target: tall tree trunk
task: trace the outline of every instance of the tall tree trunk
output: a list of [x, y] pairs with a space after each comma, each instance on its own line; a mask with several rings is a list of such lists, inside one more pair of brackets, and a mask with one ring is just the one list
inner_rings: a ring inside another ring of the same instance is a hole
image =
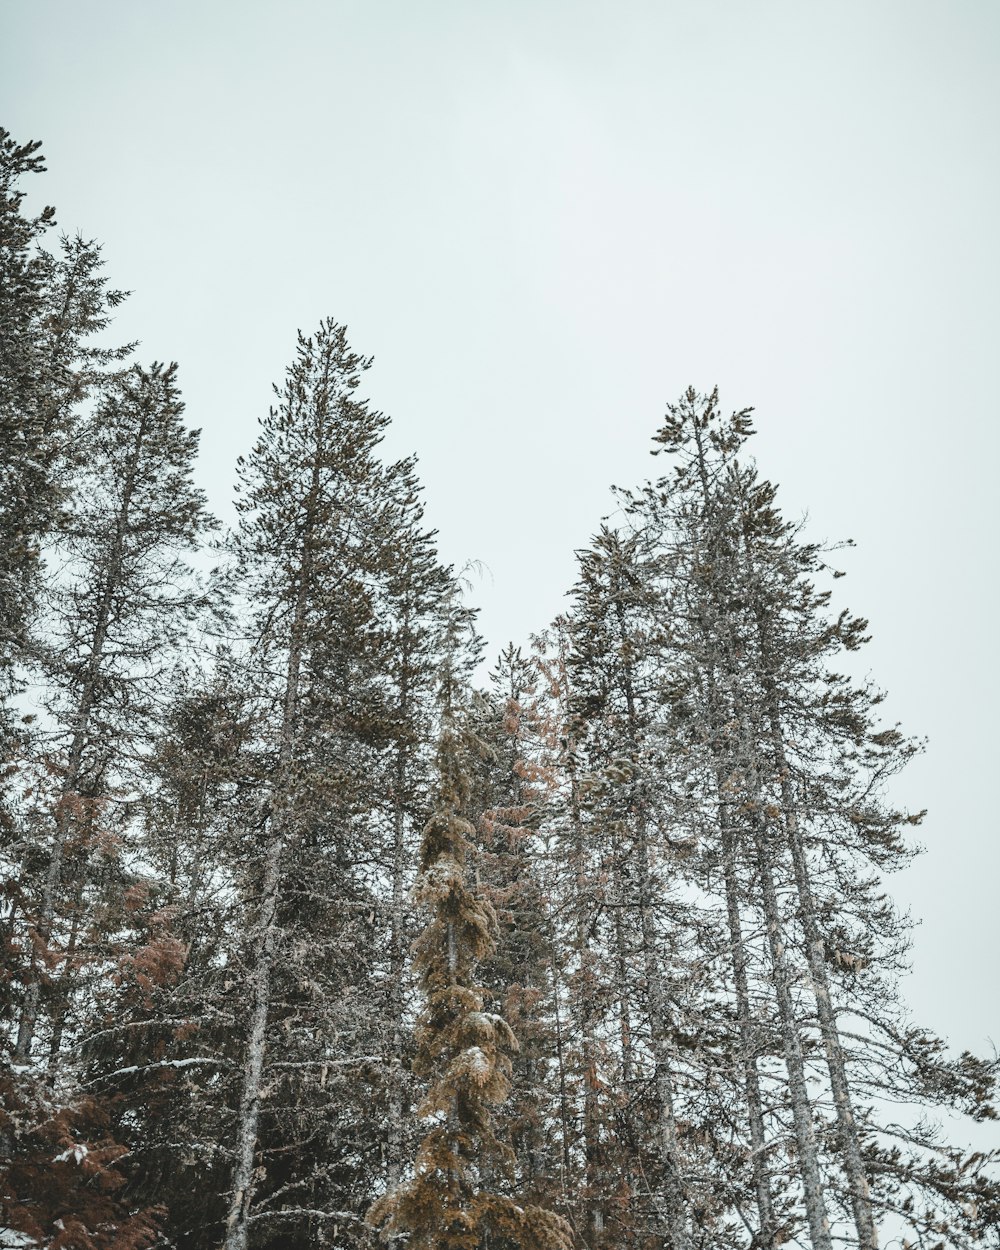
[[571, 1167], [571, 1130], [572, 1116], [567, 1088], [565, 1050], [561, 1006], [561, 989], [556, 941], [549, 916], [548, 935], [549, 960], [552, 977], [553, 1016], [555, 1027], [555, 1054], [558, 1077], [560, 1128], [560, 1160], [562, 1209], [565, 1213], [569, 1210], [569, 1195]]
[[767, 1161], [767, 1149], [760, 1079], [757, 1061], [758, 1046], [750, 1008], [746, 954], [739, 903], [735, 834], [730, 821], [728, 810], [722, 799], [722, 789], [720, 784], [719, 818], [721, 827], [726, 904], [731, 950], [744, 1087], [750, 1135], [752, 1165], [759, 1222], [758, 1243], [761, 1247], [774, 1247], [776, 1228], [773, 1207], [771, 1181]]
[[577, 812], [575, 819], [577, 837], [576, 894], [576, 939], [579, 985], [577, 1001], [582, 1050], [583, 1082], [583, 1116], [585, 1175], [584, 1187], [586, 1218], [591, 1250], [595, 1250], [603, 1244], [605, 1228], [604, 1198], [605, 1183], [597, 1101], [598, 1083], [594, 1014], [593, 954], [588, 935], [588, 880], [585, 872], [582, 830]]
[[598, 1084], [594, 1012], [593, 954], [588, 930], [592, 904], [589, 896], [592, 883], [587, 867], [586, 841], [576, 791], [576, 780], [570, 777], [570, 816], [572, 828], [576, 960], [578, 969], [576, 1003], [581, 1041], [583, 1077], [583, 1125], [585, 1172], [583, 1187], [587, 1244], [590, 1250], [596, 1250], [603, 1245], [605, 1230], [605, 1182], [597, 1100]]
[[852, 1212], [861, 1250], [877, 1250], [878, 1242], [867, 1175], [865, 1171], [836, 1014], [833, 1004], [826, 964], [823, 938], [819, 929], [808, 864], [798, 819], [797, 805], [784, 752], [784, 743], [772, 689], [770, 714], [772, 739], [781, 787], [784, 828], [792, 859], [811, 981], [831, 1084], [843, 1164], [848, 1180]]
[[258, 943], [257, 955], [250, 977], [252, 1010], [239, 1108], [232, 1195], [226, 1223], [225, 1250], [246, 1250], [252, 1202], [256, 1186], [254, 1162], [257, 1140], [263, 1072], [266, 1055], [266, 1033], [271, 997], [271, 971], [278, 940], [276, 920], [285, 840], [280, 830], [270, 839], [266, 853], [261, 906], [253, 937]]
[[809, 1102], [802, 1045], [791, 992], [792, 976], [786, 956], [782, 924], [765, 827], [759, 812], [750, 812], [767, 935], [786, 1062], [800, 1172], [803, 1184], [807, 1218], [813, 1250], [832, 1250], [832, 1241], [818, 1159], [818, 1152], [812, 1113]]
[[319, 488], [319, 468], [314, 462], [306, 513], [305, 535], [297, 577], [296, 597], [290, 632], [280, 735], [276, 793], [272, 793], [269, 837], [266, 849], [260, 908], [251, 939], [257, 950], [250, 976], [251, 1014], [238, 1117], [232, 1192], [227, 1217], [224, 1250], [246, 1250], [256, 1176], [254, 1167], [271, 997], [271, 973], [280, 938], [277, 916], [285, 856], [295, 839], [290, 813], [294, 800], [292, 770], [298, 726], [299, 685], [304, 645], [306, 611], [312, 573], [312, 510]]
[[671, 1250], [687, 1250], [691, 1243], [686, 1213], [686, 1186], [683, 1174], [675, 1105], [674, 1083], [672, 1073], [672, 1049], [669, 1038], [670, 1020], [661, 963], [656, 947], [656, 939], [648, 865], [648, 848], [644, 822], [640, 826], [636, 860], [638, 871], [638, 897], [648, 1011], [655, 1068], [654, 1079], [658, 1108], [658, 1135], [661, 1161], [666, 1181], [666, 1222]]
[[[394, 765], [393, 858], [390, 933], [390, 976], [391, 1052], [389, 1075], [387, 1140], [387, 1186], [390, 1191], [396, 1189], [401, 1180], [406, 1083], [403, 1067], [404, 1021], [404, 978], [406, 955], [405, 929], [406, 917], [405, 797], [408, 780], [408, 752], [405, 742], [401, 741], [397, 748]], [[409, 648], [404, 642], [398, 707], [401, 729], [405, 734], [409, 713]], [[409, 628], [408, 615], [404, 615], [404, 631]], [[390, 1245], [397, 1239], [390, 1237]]]
[[621, 598], [616, 596], [614, 606], [622, 658], [622, 686], [626, 707], [626, 740], [634, 773], [632, 781], [631, 815], [634, 823], [637, 900], [640, 922], [647, 1008], [654, 1062], [654, 1085], [657, 1100], [659, 1153], [666, 1183], [666, 1225], [672, 1250], [686, 1250], [691, 1241], [686, 1214], [687, 1198], [675, 1109], [675, 1095], [672, 1071], [672, 1050], [669, 1038], [670, 1018], [662, 966], [657, 947], [649, 864], [649, 850], [647, 830], [648, 814], [641, 769], [638, 711], [624, 609]]
[[[758, 1046], [750, 1003], [747, 967], [747, 953], [742, 929], [738, 865], [738, 841], [730, 810], [731, 804], [726, 791], [726, 772], [716, 757], [715, 768], [725, 896], [733, 972], [744, 1087], [750, 1136], [752, 1167], [759, 1223], [758, 1242], [761, 1247], [774, 1247], [777, 1229], [773, 1209], [772, 1184], [767, 1161], [767, 1147], [760, 1076], [757, 1060]], [[707, 681], [713, 751], [718, 757], [718, 746], [723, 740], [723, 718], [715, 675], [709, 671]]]

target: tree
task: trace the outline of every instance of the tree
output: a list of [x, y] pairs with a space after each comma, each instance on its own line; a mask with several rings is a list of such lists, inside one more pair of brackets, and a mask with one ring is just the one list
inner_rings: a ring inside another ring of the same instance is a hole
[[111, 313], [126, 293], [108, 289], [97, 243], [63, 235], [56, 254], [42, 247], [42, 241], [56, 223], [54, 207], [46, 207], [37, 216], [25, 216], [23, 178], [45, 171], [38, 141], [20, 145], [0, 127], [0, 354], [0, 680], [5, 698], [13, 681], [12, 666], [23, 659], [28, 642], [26, 632], [34, 604], [42, 541], [57, 525], [71, 486], [71, 471], [78, 462], [75, 435], [80, 405], [108, 367], [128, 356], [133, 345], [113, 349], [94, 347], [87, 341], [108, 326]]
[[[428, 697], [453, 576], [437, 562], [431, 536], [424, 532], [412, 460], [382, 464], [375, 453], [389, 419], [353, 394], [370, 362], [350, 351], [344, 328], [326, 320], [313, 337], [300, 336], [297, 354], [242, 475], [241, 524], [235, 547], [240, 574], [254, 602], [254, 637], [247, 664], [257, 708], [258, 795], [245, 827], [246, 864], [239, 889], [254, 918], [243, 944], [229, 955], [250, 988], [251, 1002], [236, 1132], [236, 1158], [227, 1233], [227, 1245], [241, 1248], [255, 1224], [255, 1239], [324, 1236], [364, 1238], [364, 1195], [398, 1165], [405, 1088], [402, 1071], [407, 923], [403, 905], [413, 849], [410, 831], [425, 791]], [[263, 863], [250, 853], [263, 843]]]
[[511, 1093], [496, 1112], [499, 1133], [512, 1144], [518, 1188], [532, 1201], [568, 1213], [561, 1145], [559, 1086], [552, 1078], [559, 1061], [560, 1047], [549, 878], [552, 868], [540, 830], [548, 797], [544, 774], [538, 767], [539, 706], [537, 696], [540, 674], [536, 659], [509, 644], [490, 675], [490, 686], [473, 705], [475, 734], [484, 747], [471, 761], [471, 790], [468, 809], [477, 829], [476, 886], [497, 915], [496, 945], [492, 955], [482, 960], [478, 977], [496, 1001], [520, 1044], [512, 1056]]
[[[9, 1098], [22, 1111], [7, 1122], [8, 1177], [21, 1187], [33, 1175], [41, 1188], [20, 1190], [18, 1197], [35, 1211], [28, 1223], [34, 1228], [46, 1207], [37, 1205], [48, 1181], [31, 1166], [58, 1132], [87, 1163], [79, 1174], [80, 1206], [71, 1205], [71, 1184], [46, 1219], [93, 1232], [109, 1244], [136, 1215], [135, 1245], [150, 1235], [149, 1205], [131, 1212], [109, 1196], [124, 1183], [118, 1157], [127, 1151], [110, 1133], [111, 1116], [103, 1090], [88, 1089], [81, 1077], [78, 1046], [117, 977], [140, 980], [155, 968], [166, 976], [177, 944], [143, 913], [144, 893], [128, 843], [129, 819], [125, 787], [141, 776], [143, 742], [158, 712], [160, 667], [181, 642], [204, 596], [190, 578], [183, 558], [212, 522], [190, 477], [198, 436], [184, 427], [173, 367], [134, 368], [107, 388], [81, 436], [91, 454], [63, 526], [58, 551], [62, 576], [46, 588], [46, 630], [40, 677], [45, 682], [48, 741], [42, 750], [19, 760], [18, 777], [25, 790], [8, 853], [17, 865], [6, 924], [8, 965], [17, 1020]], [[108, 1199], [94, 1206], [84, 1201], [88, 1185]]]
[[[190, 481], [199, 432], [184, 428], [174, 366], [130, 369], [104, 396], [82, 436], [91, 456], [59, 545], [66, 577], [51, 588], [43, 664], [52, 691], [48, 711], [57, 726], [54, 745], [38, 763], [51, 778], [50, 843], [40, 871], [26, 875], [20, 896], [21, 926], [30, 948], [14, 1056], [21, 1063], [31, 1055], [43, 990], [61, 956], [51, 944], [60, 922], [67, 854], [74, 854], [73, 892], [86, 889], [89, 854], [100, 838], [100, 818], [108, 799], [134, 768], [143, 733], [155, 715], [158, 679], [165, 656], [182, 642], [205, 596], [190, 577], [183, 558], [214, 523], [205, 509], [204, 495]], [[49, 1050], [57, 1058], [66, 1011], [65, 995], [54, 1011]], [[79, 912], [80, 899], [70, 904], [70, 912]]]
[[418, 1149], [413, 1177], [375, 1202], [368, 1219], [392, 1233], [407, 1233], [413, 1250], [470, 1250], [487, 1246], [502, 1250], [570, 1250], [569, 1228], [559, 1216], [490, 1189], [486, 1180], [509, 1167], [512, 1153], [494, 1133], [493, 1109], [507, 1098], [510, 1089], [511, 1055], [518, 1045], [506, 1021], [498, 1013], [485, 1011], [486, 991], [473, 980], [476, 963], [494, 951], [495, 912], [468, 887], [466, 874], [474, 828], [462, 814], [468, 799], [468, 777], [462, 758], [450, 680], [446, 674], [439, 766], [440, 790], [434, 812], [424, 829], [416, 896], [430, 916], [414, 947], [425, 1003], [418, 1026], [415, 1074], [429, 1079], [419, 1114], [432, 1122]]
[[[785, 1063], [785, 1085], [810, 1241], [820, 1247], [849, 1224], [860, 1246], [873, 1246], [877, 1219], [908, 1207], [891, 1193], [894, 1186], [926, 1185], [929, 1173], [914, 1161], [910, 1172], [875, 1143], [895, 1134], [879, 1113], [879, 1099], [900, 1097], [897, 1071], [910, 1068], [893, 982], [906, 936], [880, 889], [880, 875], [905, 863], [910, 852], [901, 835], [919, 820], [884, 803], [884, 782], [908, 761], [916, 746], [877, 721], [881, 694], [869, 686], [854, 686], [830, 664], [865, 641], [866, 622], [847, 613], [828, 615], [829, 591], [816, 590], [816, 578], [828, 570], [820, 547], [805, 543], [774, 507], [775, 489], [740, 459], [740, 449], [752, 430], [748, 410], [723, 419], [716, 394], [704, 398], [690, 391], [669, 410], [656, 442], [674, 460], [674, 471], [623, 500], [627, 513], [657, 558], [663, 620], [668, 624], [660, 665], [674, 755], [687, 761], [687, 791], [701, 804], [707, 886], [725, 895], [751, 1150], [781, 1139], [780, 1103], [764, 1119], [763, 1078], [768, 1066], [767, 1040], [773, 1018]], [[933, 1227], [959, 1240], [971, 1234], [958, 1194], [963, 1163], [953, 1158], [935, 1199], [942, 1208], [912, 1225], [924, 1237]], [[967, 1057], [950, 1069], [959, 1102], [987, 1117], [995, 1067]], [[760, 1238], [785, 1236], [762, 1199], [774, 1182], [774, 1168], [756, 1175]], [[911, 1146], [931, 1147], [927, 1135], [904, 1133]], [[862, 1081], [869, 1099], [859, 1103], [853, 1080]], [[763, 929], [764, 949], [750, 936]]]

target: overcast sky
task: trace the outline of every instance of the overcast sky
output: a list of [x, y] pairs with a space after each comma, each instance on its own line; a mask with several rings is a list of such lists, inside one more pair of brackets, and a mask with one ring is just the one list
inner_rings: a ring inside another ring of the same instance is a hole
[[483, 561], [491, 572], [473, 592], [492, 651], [547, 624], [574, 578], [573, 556], [609, 509], [608, 484], [636, 484], [656, 466], [647, 450], [666, 403], [688, 386], [720, 386], [724, 407], [757, 407], [756, 456], [791, 516], [808, 510], [812, 537], [854, 537], [843, 601], [871, 620], [870, 672], [889, 692], [888, 714], [930, 744], [897, 791], [912, 808], [929, 807], [923, 860], [892, 884], [895, 896], [923, 919], [905, 992], [918, 1018], [963, 1047], [1000, 1043], [1000, 854], [997, 835], [997, 358], [1000, 341], [1000, 5], [995, 0], [661, 1], [654, 2], [243, 0], [4, 0], [1, 17], [0, 120], [19, 140], [42, 138], [50, 172], [36, 184], [64, 227], [102, 240], [113, 282], [134, 292], [118, 321], [122, 337], [141, 338], [143, 359], [178, 359], [191, 422], [204, 428], [201, 477], [219, 514], [228, 517], [234, 458], [249, 446], [295, 341], [327, 314], [346, 324], [354, 350], [375, 356], [367, 394], [392, 417], [391, 453], [418, 452], [429, 512], [446, 559]]

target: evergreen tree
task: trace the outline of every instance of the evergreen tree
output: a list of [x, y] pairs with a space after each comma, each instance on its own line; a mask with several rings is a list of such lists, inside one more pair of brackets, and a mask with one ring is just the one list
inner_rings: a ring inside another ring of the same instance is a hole
[[614, 1150], [609, 1149], [609, 1127], [615, 1118], [608, 1078], [614, 1029], [609, 1022], [614, 980], [600, 936], [600, 918], [606, 911], [608, 879], [602, 863], [600, 842], [591, 836], [585, 771], [578, 738], [579, 723], [574, 715], [575, 691], [570, 664], [571, 621], [559, 616], [549, 631], [535, 639], [542, 685], [539, 715], [539, 744], [535, 768], [546, 784], [541, 829], [553, 867], [550, 879], [553, 921], [550, 932], [553, 972], [562, 1149], [563, 1194], [577, 1238], [589, 1246], [601, 1247], [611, 1225], [617, 1234], [631, 1225]]
[[242, 995], [227, 966], [229, 948], [242, 922], [237, 889], [242, 848], [237, 835], [251, 777], [245, 750], [252, 726], [240, 667], [223, 651], [208, 674], [187, 667], [174, 671], [175, 698], [163, 717], [144, 772], [144, 789], [136, 811], [145, 872], [141, 885], [146, 894], [138, 920], [130, 975], [117, 975], [114, 993], [107, 994], [80, 1037], [84, 1081], [109, 1098], [115, 1138], [129, 1150], [122, 1167], [132, 1199], [165, 1207], [162, 1236], [179, 1247], [216, 1246], [224, 1220], [230, 1161], [226, 1148], [238, 1095], [239, 1033], [244, 1020]]
[[[36, 764], [42, 769], [39, 796], [50, 795], [50, 808], [25, 813], [31, 827], [51, 823], [44, 853], [28, 838], [19, 899], [22, 945], [28, 955], [14, 1056], [20, 1063], [30, 1059], [44, 990], [79, 930], [91, 859], [101, 875], [109, 869], [102, 849], [102, 821], [116, 788], [133, 778], [140, 744], [156, 716], [161, 666], [170, 650], [182, 642], [204, 595], [189, 576], [183, 558], [213, 523], [190, 477], [199, 434], [184, 427], [174, 368], [155, 365], [149, 371], [133, 367], [106, 393], [81, 436], [91, 454], [57, 550], [66, 574], [48, 593], [47, 636], [42, 659], [50, 694], [47, 710], [56, 727], [54, 740]], [[68, 993], [56, 993], [48, 1042], [50, 1062], [57, 1062], [68, 1008]]]
[[23, 179], [45, 170], [39, 141], [19, 144], [0, 127], [0, 443], [0, 693], [6, 698], [13, 678], [11, 666], [24, 657], [39, 568], [41, 544], [58, 523], [78, 453], [75, 436], [80, 405], [104, 370], [128, 354], [132, 345], [117, 349], [98, 348], [87, 341], [109, 324], [110, 312], [124, 299], [124, 292], [107, 289], [98, 244], [63, 235], [55, 254], [41, 245], [56, 223], [54, 207], [47, 207], [35, 216], [25, 215]]
[[[102, 1017], [115, 982], [136, 984], [172, 977], [178, 945], [149, 906], [131, 826], [128, 792], [142, 775], [142, 752], [162, 695], [159, 666], [182, 641], [203, 594], [189, 577], [183, 558], [211, 522], [190, 477], [198, 433], [185, 429], [173, 368], [133, 368], [106, 389], [81, 435], [90, 453], [57, 545], [62, 575], [47, 587], [44, 649], [40, 648], [47, 718], [38, 749], [17, 761], [23, 791], [8, 853], [14, 863], [6, 951], [17, 1031], [6, 1038], [16, 1063], [4, 1094], [19, 1111], [5, 1122], [6, 1180], [22, 1204], [10, 1217], [18, 1227], [73, 1227], [99, 1244], [144, 1244], [153, 1235], [147, 1216], [154, 1205], [110, 1198], [96, 1207], [84, 1200], [88, 1189], [111, 1196], [126, 1175], [117, 1160], [127, 1151], [112, 1134], [108, 1090], [87, 1084], [78, 1050], [94, 1019]], [[36, 1157], [57, 1132], [73, 1142], [66, 1157], [81, 1162], [79, 1205], [72, 1205], [73, 1185], [65, 1185], [59, 1204], [46, 1208], [46, 1160]], [[135, 1242], [124, 1240], [126, 1226], [135, 1228]]]
[[424, 829], [416, 896], [430, 916], [415, 946], [415, 961], [426, 1002], [418, 1024], [415, 1073], [429, 1082], [419, 1114], [432, 1122], [418, 1149], [414, 1176], [376, 1202], [368, 1218], [391, 1233], [408, 1233], [408, 1245], [433, 1250], [473, 1250], [477, 1247], [569, 1250], [569, 1227], [557, 1216], [489, 1187], [512, 1163], [510, 1150], [495, 1135], [493, 1111], [510, 1093], [511, 1055], [518, 1045], [506, 1021], [498, 1013], [485, 1011], [487, 991], [474, 980], [475, 964], [493, 952], [496, 920], [492, 907], [469, 888], [467, 873], [474, 828], [464, 815], [470, 786], [461, 748], [461, 731], [455, 721], [454, 692], [446, 689], [439, 758], [440, 791], [434, 812]]
[[532, 758], [538, 756], [534, 741], [538, 732], [536, 691], [540, 676], [535, 660], [510, 644], [502, 653], [491, 675], [491, 685], [474, 707], [475, 731], [484, 748], [473, 762], [470, 813], [477, 812], [477, 888], [497, 914], [496, 950], [480, 964], [480, 979], [497, 1001], [520, 1044], [512, 1056], [512, 1087], [510, 1096], [497, 1111], [498, 1128], [514, 1149], [518, 1186], [531, 1200], [558, 1210], [565, 1201], [561, 1183], [558, 1087], [552, 1078], [557, 1058], [553, 964], [552, 925], [546, 879], [550, 869], [539, 831], [547, 795]]
[[[454, 579], [438, 564], [422, 520], [412, 461], [383, 465], [375, 454], [388, 419], [353, 394], [370, 362], [350, 352], [343, 328], [327, 320], [312, 338], [300, 337], [298, 353], [254, 450], [242, 469], [241, 528], [235, 544], [239, 571], [253, 602], [255, 635], [248, 663], [258, 705], [259, 813], [246, 830], [247, 863], [240, 889], [255, 920], [230, 958], [252, 994], [240, 1100], [236, 1118], [236, 1159], [226, 1245], [242, 1247], [253, 1224], [255, 1243], [294, 1238], [364, 1239], [365, 1196], [398, 1165], [406, 1090], [402, 1075], [407, 920], [402, 907], [413, 849], [409, 830], [423, 803], [430, 668]], [[262, 862], [249, 854], [263, 842]]]
[[[723, 419], [715, 396], [688, 394], [669, 413], [656, 441], [674, 460], [674, 472], [624, 500], [650, 546], [659, 546], [664, 613], [672, 623], [661, 666], [676, 753], [689, 761], [688, 788], [701, 797], [709, 888], [721, 869], [733, 963], [733, 978], [752, 1152], [762, 1136], [777, 1144], [782, 1118], [778, 1104], [762, 1125], [762, 1087], [772, 1018], [784, 1056], [787, 1095], [810, 1243], [820, 1247], [851, 1225], [859, 1246], [875, 1244], [877, 1219], [906, 1204], [878, 1193], [891, 1173], [894, 1186], [925, 1185], [928, 1173], [915, 1163], [906, 1182], [893, 1146], [891, 1169], [879, 1163], [887, 1130], [877, 1100], [899, 1096], [897, 1078], [874, 1055], [890, 1036], [904, 1037], [906, 1028], [886, 1023], [905, 936], [880, 890], [880, 874], [902, 865], [910, 853], [900, 834], [917, 819], [886, 805], [881, 796], [885, 780], [906, 763], [915, 746], [877, 722], [878, 691], [852, 685], [830, 662], [863, 644], [866, 623], [847, 614], [827, 615], [830, 593], [814, 586], [826, 567], [819, 547], [805, 543], [774, 507], [774, 489], [737, 455], [751, 429], [748, 411]], [[941, 1207], [913, 1225], [922, 1236], [935, 1227], [966, 1245], [970, 1205], [957, 1202], [962, 1164], [953, 1156], [936, 1198]], [[967, 1056], [949, 1071], [957, 1102], [986, 1117], [995, 1070]], [[774, 1168], [756, 1176], [761, 1237], [784, 1238], [789, 1219], [769, 1224], [764, 1189], [773, 1190]], [[860, 1105], [851, 1089], [850, 1069], [865, 1074], [870, 1103]], [[763, 929], [764, 951], [749, 936]], [[905, 1047], [893, 1053], [903, 1070]], [[978, 1177], [967, 1192], [984, 1189]]]

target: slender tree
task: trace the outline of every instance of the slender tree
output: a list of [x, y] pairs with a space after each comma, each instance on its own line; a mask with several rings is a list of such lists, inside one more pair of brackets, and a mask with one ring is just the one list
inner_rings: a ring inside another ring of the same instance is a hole
[[[141, 755], [162, 695], [160, 671], [184, 636], [203, 598], [183, 559], [211, 523], [201, 494], [189, 480], [198, 434], [185, 428], [173, 370], [155, 366], [148, 371], [135, 367], [108, 387], [80, 435], [90, 452], [52, 560], [57, 572], [47, 587], [44, 642], [36, 672], [45, 695], [48, 732], [38, 752], [21, 757], [17, 771], [25, 790], [19, 814], [14, 903], [7, 918], [9, 972], [17, 1021], [10, 1100], [21, 1112], [8, 1121], [6, 1178], [22, 1201], [37, 1202], [47, 1183], [36, 1154], [57, 1132], [73, 1141], [66, 1159], [90, 1160], [80, 1175], [80, 1200], [50, 1209], [40, 1205], [26, 1225], [22, 1208], [12, 1213], [17, 1227], [43, 1227], [47, 1236], [70, 1224], [97, 1244], [148, 1244], [150, 1203], [85, 1202], [86, 1184], [108, 1195], [123, 1184], [119, 1158], [127, 1150], [111, 1132], [113, 1118], [104, 1091], [87, 1086], [77, 1049], [90, 1020], [101, 1015], [115, 980], [170, 976], [177, 945], [142, 905], [147, 894], [136, 873], [134, 844], [130, 845], [129, 791], [142, 773]], [[34, 1174], [40, 1188], [24, 1188]]]
[[25, 215], [23, 179], [45, 170], [39, 141], [19, 144], [0, 127], [0, 356], [0, 679], [4, 698], [9, 692], [14, 662], [23, 661], [37, 586], [42, 542], [58, 523], [61, 509], [68, 496], [80, 445], [75, 436], [82, 402], [106, 369], [124, 358], [132, 348], [107, 349], [94, 346], [88, 340], [108, 325], [111, 313], [125, 293], [108, 289], [97, 243], [63, 235], [54, 253], [42, 245], [55, 225], [55, 209], [47, 206], [36, 216]]
[[[22, 1063], [30, 1057], [44, 988], [61, 959], [56, 939], [72, 943], [92, 849], [100, 842], [101, 812], [119, 784], [127, 783], [142, 736], [155, 717], [160, 670], [171, 648], [177, 648], [203, 601], [203, 593], [190, 576], [183, 559], [213, 523], [190, 477], [199, 434], [184, 427], [174, 366], [132, 369], [104, 396], [83, 436], [92, 454], [58, 548], [65, 572], [49, 594], [48, 637], [41, 658], [52, 693], [48, 709], [57, 727], [55, 741], [39, 762], [50, 778], [51, 801], [49, 842], [38, 866], [29, 843], [25, 870], [23, 932], [30, 951], [14, 1055]], [[66, 995], [55, 1006], [49, 1052], [57, 1056], [65, 1019]], [[66, 856], [73, 855], [73, 873], [66, 896]], [[69, 914], [60, 911], [69, 900]]]
[[495, 1135], [493, 1111], [510, 1093], [511, 1055], [518, 1043], [502, 1015], [484, 1010], [487, 993], [474, 979], [476, 963], [493, 952], [496, 920], [492, 907], [470, 889], [467, 876], [474, 828], [463, 814], [468, 800], [468, 775], [462, 759], [461, 732], [455, 721], [454, 692], [446, 688], [439, 760], [440, 789], [436, 807], [423, 832], [416, 896], [430, 915], [414, 951], [426, 1003], [418, 1024], [416, 1074], [429, 1080], [419, 1114], [431, 1123], [417, 1151], [414, 1176], [376, 1202], [368, 1219], [392, 1232], [408, 1233], [408, 1245], [434, 1250], [473, 1250], [477, 1247], [561, 1250], [572, 1245], [563, 1219], [537, 1206], [520, 1204], [517, 1199], [490, 1186], [512, 1163], [512, 1152]]
[[242, 475], [242, 524], [235, 542], [238, 566], [253, 603], [254, 639], [248, 662], [257, 690], [262, 784], [245, 845], [264, 845], [262, 861], [249, 859], [241, 888], [254, 917], [243, 945], [231, 954], [250, 988], [249, 1022], [236, 1121], [235, 1164], [226, 1238], [229, 1248], [245, 1246], [252, 1225], [256, 1242], [301, 1235], [364, 1239], [364, 1197], [399, 1166], [407, 1091], [404, 1073], [408, 920], [402, 903], [412, 872], [414, 819], [423, 808], [427, 772], [426, 727], [433, 670], [454, 577], [436, 560], [431, 536], [424, 531], [412, 460], [383, 464], [375, 453], [389, 419], [353, 395], [369, 362], [350, 351], [344, 328], [327, 320], [312, 338], [300, 337], [297, 355]]
[[[674, 472], [624, 502], [650, 547], [658, 548], [664, 619], [670, 621], [661, 665], [677, 752], [689, 758], [689, 790], [717, 808], [716, 824], [703, 824], [712, 851], [704, 862], [722, 867], [751, 1147], [774, 1142], [782, 1117], [766, 1110], [767, 1039], [772, 1018], [785, 1059], [785, 1090], [795, 1142], [794, 1156], [811, 1244], [820, 1246], [849, 1226], [859, 1246], [875, 1245], [878, 1208], [898, 1213], [901, 1202], [874, 1197], [888, 1170], [899, 1185], [903, 1167], [883, 1168], [876, 1142], [887, 1129], [877, 1109], [878, 1099], [898, 1096], [890, 1062], [874, 1063], [872, 1027], [886, 1040], [893, 1028], [884, 1022], [906, 937], [879, 893], [878, 875], [904, 864], [910, 853], [901, 835], [916, 819], [883, 803], [883, 783], [911, 757], [915, 745], [878, 723], [879, 692], [852, 685], [830, 662], [863, 644], [866, 623], [845, 613], [828, 616], [829, 593], [814, 584], [826, 569], [822, 550], [804, 542], [774, 507], [774, 489], [740, 459], [741, 446], [752, 430], [748, 411], [722, 418], [716, 397], [688, 393], [669, 412], [656, 442], [674, 460]], [[970, 1055], [953, 1087], [973, 1113], [989, 1115], [990, 1064], [977, 1065]], [[769, 1220], [765, 1189], [774, 1190], [774, 1178], [757, 1170], [760, 1235], [781, 1236], [789, 1220]], [[939, 1213], [922, 1226], [956, 1229], [962, 1222], [941, 1188]], [[871, 1102], [860, 1108], [852, 1091], [851, 1066], [864, 1075]], [[752, 935], [763, 926], [766, 964]], [[984, 1101], [967, 1100], [975, 1085]]]

